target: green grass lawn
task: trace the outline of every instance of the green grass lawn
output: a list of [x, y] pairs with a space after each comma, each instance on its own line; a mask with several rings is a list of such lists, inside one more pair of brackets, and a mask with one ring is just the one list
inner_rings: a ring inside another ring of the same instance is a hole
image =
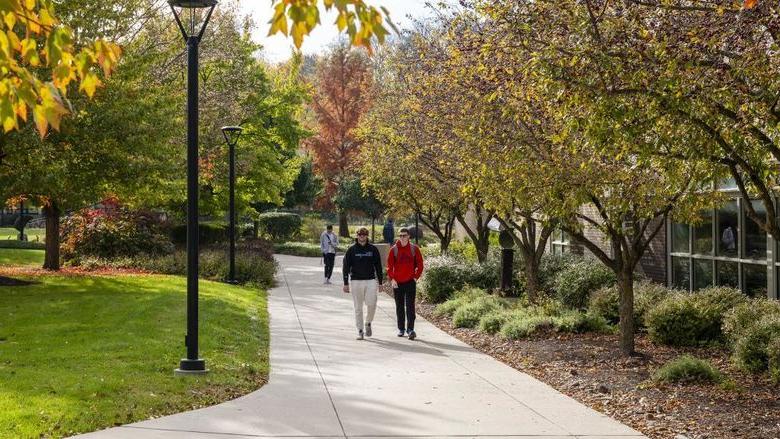
[[268, 320], [265, 291], [201, 281], [200, 300], [201, 328], [201, 354], [211, 372], [204, 377], [175, 377], [173, 373], [185, 351], [185, 278], [167, 276], [129, 277], [47, 277], [33, 279], [38, 283], [30, 286], [0, 287], [0, 438], [61, 437], [187, 410], [224, 401], [252, 391], [264, 383], [268, 374]]
[[[25, 230], [29, 241], [35, 241], [44, 242], [45, 238], [45, 229], [35, 229], [29, 228]], [[0, 228], [0, 240], [16, 240], [18, 236], [18, 231], [13, 228]]]
[[[0, 267], [5, 266], [42, 266], [44, 259], [44, 250], [24, 249], [10, 249], [0, 248]], [[2, 322], [2, 318], [0, 316], [0, 322]]]

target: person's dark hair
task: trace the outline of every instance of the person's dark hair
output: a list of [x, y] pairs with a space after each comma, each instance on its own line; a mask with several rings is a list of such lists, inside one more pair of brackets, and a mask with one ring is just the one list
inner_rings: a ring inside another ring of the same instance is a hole
[[409, 234], [409, 229], [407, 228], [401, 228], [399, 231], [399, 235], [404, 233]]
[[329, 225], [331, 224], [327, 225], [326, 229], [329, 231], [331, 231], [333, 229], [333, 225]]

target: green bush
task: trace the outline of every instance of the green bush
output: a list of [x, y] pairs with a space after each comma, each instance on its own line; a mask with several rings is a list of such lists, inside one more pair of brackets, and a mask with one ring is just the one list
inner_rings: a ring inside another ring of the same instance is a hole
[[508, 319], [509, 313], [504, 310], [495, 310], [482, 316], [478, 325], [479, 330], [488, 334], [495, 334], [499, 332]]
[[500, 332], [503, 337], [511, 340], [515, 340], [525, 338], [542, 329], [551, 329], [553, 326], [552, 317], [529, 313], [522, 310], [516, 310], [507, 316], [507, 320], [501, 328]]
[[725, 315], [731, 309], [748, 300], [739, 290], [723, 287], [712, 287], [692, 293], [679, 293], [671, 294], [659, 304], [651, 309], [647, 316], [647, 324], [650, 336], [655, 342], [675, 346], [696, 346], [721, 342], [725, 339], [722, 328]]
[[461, 290], [465, 285], [464, 270], [462, 261], [448, 256], [444, 256], [429, 259], [426, 263], [424, 274], [421, 280], [420, 287], [422, 297], [427, 301], [433, 303], [440, 303], [449, 299], [455, 291]]
[[300, 232], [300, 238], [306, 242], [319, 243], [321, 234], [325, 231], [326, 224], [325, 221], [320, 218], [319, 215], [307, 214], [302, 218], [302, 224]]
[[657, 382], [668, 383], [719, 383], [723, 381], [723, 374], [707, 361], [688, 355], [683, 355], [665, 364], [653, 374], [653, 380]]
[[566, 268], [579, 262], [582, 261], [583, 257], [572, 253], [556, 254], [545, 253], [542, 257], [539, 267], [539, 284], [541, 289], [550, 292], [554, 291], [555, 280], [558, 274]]
[[493, 296], [489, 296], [485, 295], [470, 303], [465, 303], [456, 309], [452, 317], [454, 327], [469, 328], [473, 328], [477, 326], [483, 316], [489, 313], [503, 308], [505, 305], [501, 300]]
[[491, 290], [496, 289], [499, 285], [499, 261], [495, 259], [489, 259], [482, 263], [467, 263], [463, 265], [463, 276], [464, 282], [468, 285], [486, 290]]
[[466, 304], [471, 303], [486, 295], [485, 291], [474, 288], [466, 288], [462, 290], [454, 293], [454, 297], [436, 306], [434, 310], [434, 315], [442, 317], [443, 316], [452, 316], [457, 309]]
[[780, 316], [774, 315], [767, 315], [758, 320], [756, 324], [749, 326], [737, 340], [733, 347], [735, 359], [739, 367], [746, 371], [753, 373], [758, 373], [769, 369], [770, 351], [770, 343], [774, 344], [772, 340], [780, 336]]
[[780, 384], [780, 335], [777, 335], [770, 340], [767, 351], [768, 351], [768, 365], [770, 377], [774, 384]]
[[445, 256], [447, 256], [465, 261], [476, 263], [478, 259], [476, 249], [471, 241], [466, 242], [457, 240], [452, 240], [449, 245]]
[[[649, 310], [660, 302], [672, 292], [662, 285], [648, 281], [642, 281], [634, 283], [634, 321], [637, 329], [646, 328], [646, 316]], [[602, 317], [611, 324], [615, 324], [619, 323], [619, 304], [620, 302], [619, 289], [617, 285], [602, 288], [592, 293], [589, 300], [588, 310], [595, 315]]]
[[[228, 229], [227, 225], [210, 223], [199, 223], [198, 228], [199, 242], [202, 246], [227, 242], [228, 240]], [[185, 223], [172, 227], [171, 232], [171, 239], [175, 244], [184, 245], [187, 241], [187, 227]]]
[[552, 324], [555, 330], [559, 332], [575, 333], [594, 332], [609, 332], [611, 329], [609, 324], [603, 317], [574, 310], [567, 310], [559, 315], [551, 317]]
[[274, 244], [274, 252], [278, 254], [308, 257], [322, 257], [322, 251], [319, 244], [315, 244], [303, 242], [286, 242], [279, 244]]
[[723, 331], [730, 345], [733, 347], [741, 337], [742, 337], [763, 318], [767, 316], [780, 316], [780, 302], [774, 299], [762, 298], [751, 299], [744, 303], [738, 305], [726, 313], [723, 324]]
[[571, 309], [582, 309], [586, 307], [591, 292], [603, 287], [611, 286], [615, 284], [616, 280], [615, 274], [601, 263], [593, 259], [586, 258], [574, 264], [564, 267], [557, 275], [554, 282], [554, 288], [556, 297], [567, 307]]
[[298, 214], [283, 212], [266, 212], [258, 216], [258, 221], [261, 231], [271, 239], [278, 242], [290, 240], [299, 234], [302, 224], [301, 218]]

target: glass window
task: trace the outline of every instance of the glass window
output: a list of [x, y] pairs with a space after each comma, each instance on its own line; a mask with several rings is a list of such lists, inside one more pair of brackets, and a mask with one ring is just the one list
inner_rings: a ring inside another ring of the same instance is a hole
[[737, 257], [738, 227], [738, 205], [736, 200], [725, 203], [717, 212], [718, 228], [718, 254], [724, 256]]
[[[745, 216], [745, 257], [753, 259], [765, 259], [767, 254], [767, 239], [766, 232], [760, 228], [756, 222], [749, 218], [746, 211]], [[756, 213], [762, 220], [766, 221], [766, 211], [763, 202], [759, 201], [752, 201], [751, 203]]]
[[672, 277], [673, 287], [686, 290], [690, 290], [690, 261], [688, 258], [678, 257], [672, 257]]
[[738, 187], [734, 178], [730, 177], [722, 180], [721, 181], [718, 185], [718, 189], [725, 190], [734, 190], [738, 189]]
[[690, 253], [689, 240], [690, 229], [687, 224], [673, 223], [672, 226], [672, 251], [680, 253]]
[[717, 261], [717, 284], [721, 286], [727, 286], [735, 288], [739, 288], [738, 265], [736, 262]]
[[709, 255], [713, 254], [712, 223], [712, 212], [710, 211], [702, 213], [702, 222], [698, 225], [694, 227], [693, 234], [693, 252], [697, 254], [705, 254]]
[[694, 290], [705, 288], [713, 285], [713, 262], [709, 259], [693, 259], [694, 283]]
[[767, 268], [765, 265], [747, 264], [743, 264], [744, 292], [751, 297], [767, 297]]

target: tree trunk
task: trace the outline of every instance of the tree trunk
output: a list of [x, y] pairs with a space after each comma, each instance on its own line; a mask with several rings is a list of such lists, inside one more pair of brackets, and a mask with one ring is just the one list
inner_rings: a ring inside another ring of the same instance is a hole
[[525, 286], [527, 297], [532, 303], [536, 303], [538, 301], [539, 287], [539, 272], [538, 274], [539, 267], [534, 256], [529, 257], [524, 255], [524, 268], [526, 284]]
[[254, 239], [258, 239], [259, 235], [259, 231], [260, 223], [258, 220], [254, 220], [253, 223], [253, 237]]
[[479, 264], [480, 263], [484, 263], [487, 259], [489, 248], [489, 241], [486, 237], [485, 239], [480, 239], [480, 241], [475, 244]]
[[451, 236], [446, 236], [440, 237], [440, 246], [441, 252], [442, 254], [446, 254], [448, 250], [449, 245], [451, 241]]
[[634, 276], [632, 268], [624, 268], [622, 272], [618, 274], [618, 284], [620, 291], [620, 304], [619, 309], [620, 319], [619, 323], [620, 331], [620, 347], [623, 354], [627, 356], [632, 355], [635, 351], [634, 335], [635, 331], [635, 323], [633, 319], [634, 303], [634, 292], [633, 288]]
[[339, 214], [339, 237], [349, 238], [351, 236], [349, 230], [346, 212], [341, 211]]
[[48, 206], [44, 207], [43, 211], [46, 221], [45, 254], [45, 258], [43, 268], [47, 270], [60, 271], [60, 251], [59, 253], [60, 239], [59, 226], [61, 213], [57, 205], [53, 203]]

